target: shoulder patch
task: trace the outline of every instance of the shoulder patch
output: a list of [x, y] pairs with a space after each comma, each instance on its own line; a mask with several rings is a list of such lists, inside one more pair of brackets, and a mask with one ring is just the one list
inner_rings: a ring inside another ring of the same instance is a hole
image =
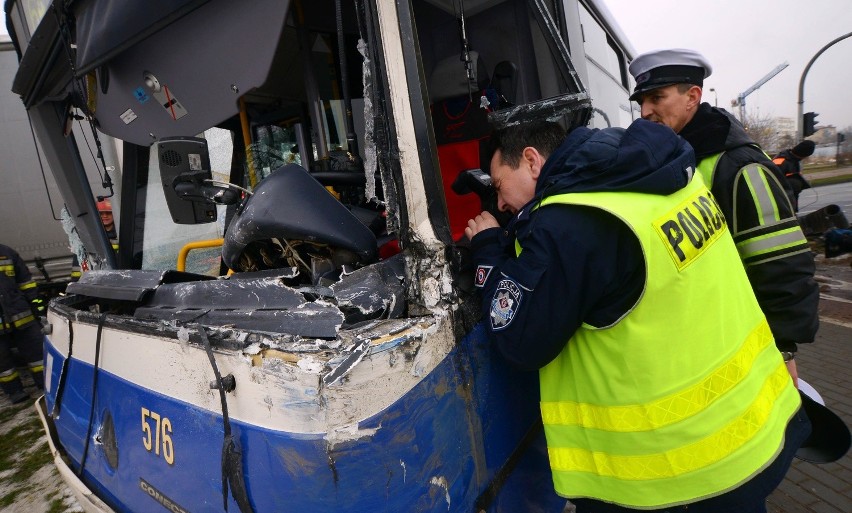
[[522, 290], [520, 286], [511, 279], [503, 279], [499, 283], [491, 302], [490, 321], [492, 330], [497, 331], [504, 329], [510, 325], [514, 318], [521, 304], [522, 298]]
[[482, 288], [493, 270], [493, 266], [479, 265], [476, 270], [474, 285], [477, 287]]

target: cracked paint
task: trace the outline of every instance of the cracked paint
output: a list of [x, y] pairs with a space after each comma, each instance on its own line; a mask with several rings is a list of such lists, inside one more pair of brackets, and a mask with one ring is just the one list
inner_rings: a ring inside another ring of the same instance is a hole
[[442, 476], [435, 476], [430, 479], [430, 485], [436, 486], [440, 488], [444, 491], [445, 496], [445, 500], [447, 503], [447, 509], [449, 512], [451, 505], [451, 500], [449, 492], [449, 488], [448, 483], [446, 477]]

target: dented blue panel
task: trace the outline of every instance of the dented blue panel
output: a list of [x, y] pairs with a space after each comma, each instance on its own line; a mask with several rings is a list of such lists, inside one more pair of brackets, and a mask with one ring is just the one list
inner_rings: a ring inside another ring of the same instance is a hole
[[[290, 433], [230, 420], [241, 451], [246, 488], [254, 511], [332, 512], [469, 511], [497, 472], [503, 467], [537, 416], [537, 374], [514, 371], [489, 347], [481, 326], [477, 326], [426, 378], [384, 410], [357, 425], [361, 437], [335, 442], [322, 433]], [[83, 477], [89, 488], [119, 511], [147, 511], [171, 503], [192, 512], [222, 511], [221, 454], [224, 426], [220, 415], [140, 387], [105, 371], [98, 371], [96, 406]], [[562, 507], [564, 500], [554, 497], [541, 436], [521, 458], [487, 511], [529, 511]], [[58, 436], [74, 468], [79, 471], [91, 402], [93, 367], [71, 358], [59, 413], [55, 420]], [[47, 410], [52, 411], [63, 357], [48, 343], [50, 384], [47, 394]], [[117, 448], [117, 465], [112, 468], [107, 449], [112, 437]], [[114, 436], [102, 429], [107, 411], [113, 418]], [[240, 511], [233, 498], [229, 498], [229, 511]]]

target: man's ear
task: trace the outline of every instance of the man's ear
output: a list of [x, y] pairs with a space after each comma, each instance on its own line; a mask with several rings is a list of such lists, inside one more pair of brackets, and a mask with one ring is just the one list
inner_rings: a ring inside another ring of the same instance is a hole
[[688, 97], [687, 102], [687, 108], [691, 109], [696, 107], [701, 104], [702, 94], [702, 88], [696, 85], [694, 85], [688, 89], [686, 93]]
[[525, 164], [531, 177], [535, 180], [537, 180], [546, 159], [540, 154], [536, 148], [529, 146], [524, 148], [522, 155], [522, 163]]

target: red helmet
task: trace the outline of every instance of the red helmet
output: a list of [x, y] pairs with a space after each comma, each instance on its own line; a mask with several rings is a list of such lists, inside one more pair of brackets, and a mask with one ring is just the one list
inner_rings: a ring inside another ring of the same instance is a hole
[[97, 202], [97, 208], [98, 212], [112, 212], [112, 208], [111, 203], [108, 199], [104, 199]]

